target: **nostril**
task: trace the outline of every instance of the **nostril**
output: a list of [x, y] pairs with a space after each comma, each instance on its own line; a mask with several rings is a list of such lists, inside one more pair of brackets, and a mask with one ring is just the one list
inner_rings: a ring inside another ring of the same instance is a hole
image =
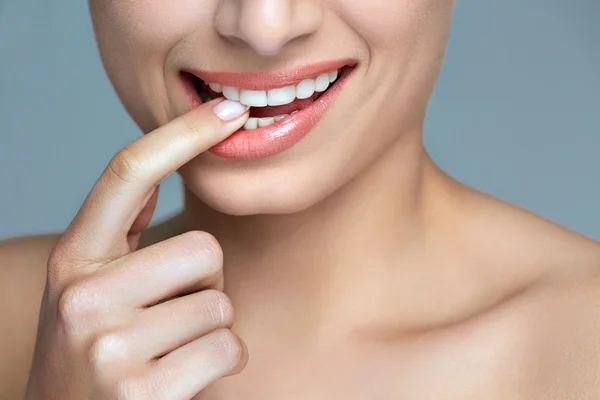
[[249, 47], [256, 53], [260, 55], [269, 56], [274, 55], [280, 52], [282, 47], [286, 45], [289, 41], [284, 33], [270, 32], [266, 31], [253, 32], [252, 29], [244, 29], [241, 25], [236, 33], [221, 33], [220, 36], [228, 42], [237, 47]]
[[224, 0], [220, 5], [215, 16], [215, 27], [220, 36], [231, 43], [237, 45], [243, 44], [259, 55], [272, 56], [279, 53], [287, 45], [297, 40], [311, 35], [318, 31], [323, 19], [322, 6], [321, 2], [289, 0], [271, 0], [249, 1]]
[[284, 30], [276, 29], [258, 29], [258, 31], [252, 31], [252, 29], [246, 29], [242, 28], [242, 40], [256, 52], [257, 54], [265, 56], [271, 56], [279, 53], [284, 46], [291, 40], [289, 33]]
[[230, 34], [223, 34], [220, 36], [232, 44], [236, 46], [241, 47], [247, 46], [247, 42], [234, 35]]

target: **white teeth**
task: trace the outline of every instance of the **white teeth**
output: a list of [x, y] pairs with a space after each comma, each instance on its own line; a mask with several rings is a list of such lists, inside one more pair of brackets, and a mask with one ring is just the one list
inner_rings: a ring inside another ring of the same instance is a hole
[[315, 89], [315, 91], [319, 92], [323, 92], [324, 91], [329, 87], [330, 80], [329, 79], [329, 75], [328, 73], [324, 73], [319, 76], [316, 80]]
[[257, 128], [258, 126], [258, 119], [256, 118], [248, 118], [248, 119], [245, 124], [244, 127], [245, 130], [252, 130]]
[[240, 92], [240, 103], [247, 105], [251, 107], [266, 107], [268, 103], [267, 100], [267, 93], [264, 91], [258, 91], [241, 89]]
[[329, 72], [329, 82], [332, 83], [337, 79], [338, 75], [338, 70], [334, 70], [336, 71]]
[[223, 88], [223, 85], [215, 83], [209, 83], [209, 87], [212, 88], [210, 89], [217, 93], [221, 93]]
[[297, 86], [296, 89], [296, 97], [299, 99], [306, 99], [310, 97], [314, 94], [315, 90], [315, 81], [311, 79], [301, 81]]
[[315, 79], [305, 79], [295, 86], [289, 86], [281, 88], [277, 88], [266, 91], [248, 90], [231, 87], [216, 83], [208, 83], [211, 90], [217, 93], [222, 93], [228, 100], [238, 101], [243, 104], [252, 107], [280, 106], [292, 103], [296, 98], [301, 99], [307, 99], [314, 95], [315, 92], [323, 92], [327, 90], [330, 85], [338, 79], [339, 75], [339, 71], [335, 70], [329, 72], [323, 73]]
[[295, 100], [296, 96], [296, 90], [295, 86], [287, 86], [287, 87], [269, 90], [267, 94], [268, 100], [268, 106], [277, 106], [289, 104]]
[[268, 117], [266, 118], [259, 118], [258, 121], [258, 127], [265, 127], [270, 125], [274, 123], [275, 122], [274, 117]]
[[265, 127], [277, 122], [281, 121], [289, 116], [289, 114], [279, 115], [280, 116], [261, 118], [249, 118], [246, 122], [244, 126], [244, 130], [248, 131], [263, 127]]
[[233, 87], [223, 86], [222, 91], [224, 97], [230, 100], [235, 101], [240, 101], [240, 90], [237, 88]]

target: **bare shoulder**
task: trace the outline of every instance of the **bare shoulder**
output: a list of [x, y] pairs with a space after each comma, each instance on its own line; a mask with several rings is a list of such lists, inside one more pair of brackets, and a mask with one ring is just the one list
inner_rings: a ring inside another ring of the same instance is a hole
[[600, 246], [590, 245], [589, 255], [581, 259], [574, 255], [575, 262], [564, 267], [560, 272], [540, 282], [530, 290], [527, 296], [528, 304], [521, 309], [520, 319], [523, 335], [527, 337], [529, 357], [531, 361], [529, 369], [533, 379], [543, 391], [544, 398], [561, 399], [600, 399]]
[[[493, 268], [500, 280], [526, 277], [527, 284], [515, 304], [511, 320], [519, 338], [517, 342], [526, 344], [523, 349], [525, 369], [543, 392], [543, 398], [562, 399], [600, 399], [600, 243], [592, 238], [582, 235], [532, 212], [476, 192], [471, 192], [466, 203], [470, 220], [467, 230], [470, 242], [482, 245], [476, 252], [479, 260], [484, 259], [496, 264]], [[540, 398], [536, 388], [536, 396], [526, 398]]]
[[540, 277], [573, 280], [586, 280], [590, 276], [600, 275], [600, 242], [572, 230], [531, 211], [474, 190], [466, 191], [464, 206], [467, 223], [465, 243], [477, 243], [480, 252], [487, 257], [493, 255], [502, 265], [532, 271]]
[[542, 381], [549, 398], [566, 399], [600, 399], [600, 243], [567, 230], [561, 229], [553, 234], [556, 238], [554, 248], [548, 247], [547, 252], [561, 258], [561, 265], [554, 265], [554, 271], [531, 292], [539, 298], [537, 318], [531, 320], [537, 322], [538, 342], [536, 359], [538, 360], [540, 375], [549, 378]]
[[22, 398], [35, 343], [39, 309], [45, 285], [47, 259], [60, 237], [59, 233], [15, 238], [0, 242], [0, 321], [0, 360], [0, 398]]

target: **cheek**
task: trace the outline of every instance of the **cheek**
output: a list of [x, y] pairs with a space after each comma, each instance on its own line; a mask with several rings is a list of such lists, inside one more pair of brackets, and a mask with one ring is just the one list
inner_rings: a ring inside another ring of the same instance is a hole
[[214, 14], [214, 0], [205, 1], [199, 0], [144, 0], [90, 0], [90, 9], [101, 58], [108, 76], [128, 112], [142, 129], [147, 132], [166, 122], [172, 118], [172, 113], [165, 87], [165, 61], [170, 51], [177, 43], [202, 26], [202, 19]]
[[410, 118], [420, 118], [422, 110], [433, 88], [444, 53], [452, 14], [453, 0], [333, 0], [337, 6], [339, 13], [364, 41], [369, 53], [368, 75], [364, 79], [365, 98], [387, 99], [386, 105], [390, 107], [413, 104], [405, 110], [415, 110], [415, 115]]
[[446, 0], [340, 0], [338, 8], [343, 8], [342, 14], [349, 24], [357, 30], [359, 35], [364, 38], [371, 49], [388, 49], [417, 41], [423, 25], [429, 20], [429, 16], [435, 14], [435, 7], [440, 8], [438, 3], [447, 2]]
[[[429, 40], [434, 36], [439, 39], [437, 32], [443, 32], [447, 27], [448, 17], [451, 13], [453, 0], [335, 0], [340, 13], [349, 25], [354, 28], [357, 32], [366, 42], [372, 52], [380, 52], [384, 50], [395, 50], [408, 48], [417, 43]], [[401, 54], [397, 52], [387, 55], [396, 54]]]
[[90, 0], [90, 7], [95, 27], [101, 46], [110, 47], [117, 45], [134, 53], [163, 54], [171, 48], [180, 40], [198, 27], [201, 22], [200, 17], [210, 15], [214, 5], [214, 0], [207, 1], [189, 0], [173, 0], [169, 1], [159, 0]]

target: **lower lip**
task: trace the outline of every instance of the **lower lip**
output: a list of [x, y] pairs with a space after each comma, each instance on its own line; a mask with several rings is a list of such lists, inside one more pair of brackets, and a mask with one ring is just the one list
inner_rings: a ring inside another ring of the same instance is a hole
[[355, 70], [354, 67], [345, 73], [320, 97], [307, 107], [285, 118], [268, 126], [247, 131], [241, 130], [234, 133], [224, 140], [210, 149], [211, 153], [223, 158], [243, 160], [265, 158], [281, 152], [293, 146], [306, 136], [321, 119], [336, 99]]

